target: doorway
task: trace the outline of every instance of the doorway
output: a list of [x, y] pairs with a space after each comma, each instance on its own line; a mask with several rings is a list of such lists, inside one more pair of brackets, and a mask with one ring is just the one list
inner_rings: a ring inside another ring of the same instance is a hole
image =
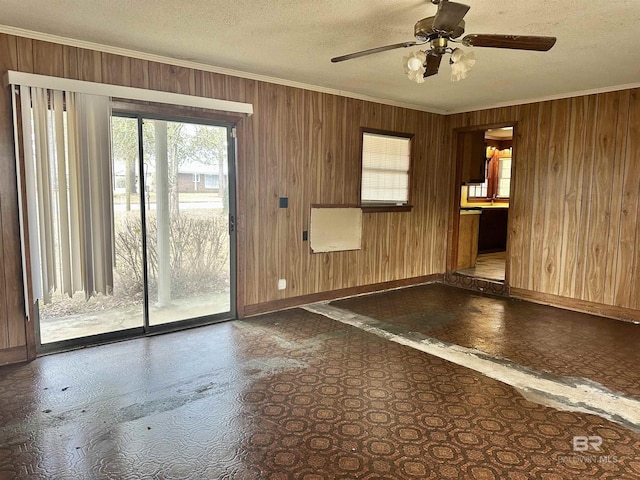
[[[103, 196], [112, 217], [110, 233], [113, 243], [113, 288], [106, 293], [76, 291], [63, 293], [55, 289], [46, 302], [38, 301], [37, 328], [38, 350], [43, 353], [83, 345], [171, 330], [236, 318], [235, 287], [236, 264], [235, 231], [235, 142], [233, 125], [192, 119], [133, 114], [129, 112], [114, 112], [111, 117], [111, 189]], [[54, 254], [60, 243], [54, 240], [51, 247]], [[61, 210], [54, 210], [54, 226]]]
[[509, 204], [511, 196], [511, 176], [514, 151], [513, 147], [514, 125], [501, 125], [462, 131], [458, 132], [457, 152], [458, 164], [454, 221], [456, 246], [453, 250], [451, 270], [459, 275], [508, 285], [508, 234]]

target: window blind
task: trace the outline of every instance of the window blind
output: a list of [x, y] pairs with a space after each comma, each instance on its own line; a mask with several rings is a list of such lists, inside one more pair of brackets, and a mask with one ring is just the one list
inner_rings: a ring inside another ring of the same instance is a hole
[[20, 86], [20, 92], [24, 153], [24, 180], [27, 204], [33, 295], [45, 303], [50, 301], [52, 291], [59, 289], [69, 296], [78, 291], [84, 291], [87, 298], [96, 292], [107, 294], [113, 290], [113, 207], [111, 181], [110, 98], [106, 97], [32, 87]]
[[403, 205], [408, 204], [409, 184], [410, 148], [410, 138], [370, 133], [364, 132], [363, 137], [361, 198], [362, 204], [388, 204]]

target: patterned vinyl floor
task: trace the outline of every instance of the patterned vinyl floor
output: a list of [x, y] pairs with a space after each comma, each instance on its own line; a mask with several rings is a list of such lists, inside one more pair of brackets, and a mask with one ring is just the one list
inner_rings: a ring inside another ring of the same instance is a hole
[[503, 357], [539, 371], [565, 376], [591, 379], [616, 392], [640, 399], [640, 325], [510, 299], [491, 297], [442, 285], [426, 285], [332, 302], [336, 306], [396, 325], [407, 331], [416, 331], [447, 342], [479, 350], [492, 355]]
[[[640, 478], [640, 434], [592, 415], [563, 412], [527, 401], [512, 388], [472, 371], [299, 308], [250, 319], [43, 357], [29, 364], [0, 368], [0, 479], [71, 479], [327, 479], [545, 479]], [[440, 285], [432, 285], [338, 302], [411, 328], [421, 325], [432, 334], [457, 336], [464, 342], [511, 355], [523, 348], [536, 348], [535, 353], [523, 353], [522, 359], [559, 369], [571, 352], [560, 351], [562, 345], [575, 343], [576, 352], [592, 338], [591, 352], [612, 341], [608, 352], [585, 368], [581, 359], [573, 358], [574, 370], [589, 368], [613, 377], [631, 365], [638, 365], [638, 353], [625, 345], [638, 338], [636, 330], [619, 333], [622, 323], [515, 302], [511, 303]], [[601, 437], [601, 452], [573, 452], [573, 436]], [[637, 394], [638, 374], [629, 374], [617, 387]]]

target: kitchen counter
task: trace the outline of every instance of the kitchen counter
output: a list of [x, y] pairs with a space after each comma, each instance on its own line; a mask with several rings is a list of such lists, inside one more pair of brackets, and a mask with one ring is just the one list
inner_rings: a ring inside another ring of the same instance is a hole
[[481, 208], [475, 209], [476, 208], [472, 209], [461, 208], [460, 213], [460, 215], [478, 215], [482, 214], [482, 210]]

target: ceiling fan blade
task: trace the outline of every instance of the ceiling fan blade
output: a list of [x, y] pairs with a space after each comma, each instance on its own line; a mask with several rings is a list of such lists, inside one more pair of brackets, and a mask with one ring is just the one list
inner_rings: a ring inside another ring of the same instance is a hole
[[438, 74], [440, 63], [441, 65], [442, 55], [427, 55], [426, 70], [423, 76], [425, 78], [434, 75]]
[[456, 28], [470, 8], [470, 6], [463, 4], [447, 1], [441, 1], [437, 12], [433, 22], [433, 29], [446, 32], [450, 32], [456, 29]]
[[462, 43], [466, 46], [481, 47], [500, 48], [526, 50], [541, 51], [547, 51], [551, 49], [556, 42], [556, 37], [536, 36], [514, 35], [478, 34], [471, 34], [466, 36], [462, 39]]
[[414, 46], [419, 44], [414, 41], [410, 41], [370, 49], [357, 52], [345, 55], [332, 58], [330, 62], [335, 63], [340, 62], [373, 54], [399, 48], [405, 48]]

